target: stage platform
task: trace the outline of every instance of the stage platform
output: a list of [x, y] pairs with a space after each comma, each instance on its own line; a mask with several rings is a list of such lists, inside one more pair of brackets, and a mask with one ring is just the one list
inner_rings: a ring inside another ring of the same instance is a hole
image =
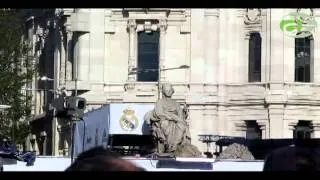
[[[215, 159], [201, 158], [187, 158], [165, 159], [150, 159], [144, 158], [124, 157], [124, 159], [130, 161], [136, 165], [146, 169], [146, 171], [221, 171], [262, 171], [264, 163], [263, 161], [250, 161], [228, 160], [224, 160], [216, 161]], [[71, 158], [59, 157], [43, 156], [39, 156], [36, 160], [34, 166], [26, 166], [26, 163], [19, 161], [13, 165], [4, 165], [4, 171], [63, 171], [69, 166], [71, 162]]]

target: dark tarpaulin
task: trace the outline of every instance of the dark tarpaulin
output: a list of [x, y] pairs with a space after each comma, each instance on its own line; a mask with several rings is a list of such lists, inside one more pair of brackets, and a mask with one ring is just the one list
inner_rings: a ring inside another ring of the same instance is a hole
[[89, 112], [85, 114], [83, 120], [76, 122], [74, 127], [73, 136], [73, 149], [73, 159], [77, 159], [75, 158], [82, 152], [90, 149], [95, 147], [102, 146], [106, 148], [108, 143], [109, 131], [109, 126], [110, 112], [109, 105], [105, 105], [98, 109]]
[[77, 122], [76, 122], [73, 133], [74, 133], [73, 138], [74, 138], [73, 142], [74, 147], [73, 148], [73, 156], [74, 160], [82, 151], [83, 153], [84, 145], [84, 131], [85, 125], [84, 121], [79, 121]]

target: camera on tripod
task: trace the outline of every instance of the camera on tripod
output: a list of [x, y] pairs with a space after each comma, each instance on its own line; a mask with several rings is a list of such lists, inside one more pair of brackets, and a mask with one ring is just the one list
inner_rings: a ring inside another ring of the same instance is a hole
[[61, 97], [57, 98], [53, 101], [52, 105], [55, 109], [55, 115], [56, 117], [67, 118], [72, 118], [76, 120], [80, 120], [84, 116], [84, 112], [86, 107], [86, 99], [81, 97], [69, 96], [65, 96], [67, 97]]

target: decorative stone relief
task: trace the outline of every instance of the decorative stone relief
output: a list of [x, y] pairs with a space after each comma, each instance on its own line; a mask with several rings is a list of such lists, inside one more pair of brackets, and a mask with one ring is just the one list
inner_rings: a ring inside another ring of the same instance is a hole
[[309, 15], [311, 17], [315, 16], [314, 15], [314, 10], [311, 8], [298, 8], [296, 12], [299, 14], [299, 13], [303, 13]]
[[128, 25], [127, 25], [129, 32], [131, 32], [135, 30], [136, 26], [136, 21], [133, 19], [129, 19], [128, 21]]
[[151, 22], [149, 21], [145, 21], [144, 28], [146, 33], [150, 33], [152, 31], [151, 28]]
[[244, 38], [245, 40], [249, 40], [250, 38], [250, 34], [254, 32], [258, 32], [261, 33], [262, 31], [262, 13], [261, 9], [250, 9], [248, 8], [243, 10], [243, 9], [238, 11], [238, 17], [241, 16], [243, 16], [244, 20]]
[[261, 23], [261, 9], [254, 9], [248, 8], [245, 13], [244, 19], [244, 23], [248, 25], [251, 24], [257, 24]]
[[144, 24], [138, 24], [136, 29], [136, 33], [137, 32], [145, 31], [147, 33], [151, 33], [153, 31], [157, 31], [158, 27], [156, 24], [152, 24], [151, 21], [145, 21]]
[[63, 16], [64, 12], [65, 11], [61, 8], [56, 8], [55, 12], [55, 16], [59, 17]]
[[160, 32], [165, 32], [167, 28], [167, 20], [165, 19], [161, 19], [160, 18], [159, 23]]

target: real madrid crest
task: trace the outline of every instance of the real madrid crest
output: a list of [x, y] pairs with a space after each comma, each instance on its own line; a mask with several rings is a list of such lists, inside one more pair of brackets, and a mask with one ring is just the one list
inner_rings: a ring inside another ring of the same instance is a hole
[[122, 129], [128, 131], [132, 131], [138, 127], [139, 123], [138, 119], [135, 115], [135, 111], [134, 110], [130, 108], [126, 108], [123, 112], [123, 114], [120, 119], [120, 125]]

